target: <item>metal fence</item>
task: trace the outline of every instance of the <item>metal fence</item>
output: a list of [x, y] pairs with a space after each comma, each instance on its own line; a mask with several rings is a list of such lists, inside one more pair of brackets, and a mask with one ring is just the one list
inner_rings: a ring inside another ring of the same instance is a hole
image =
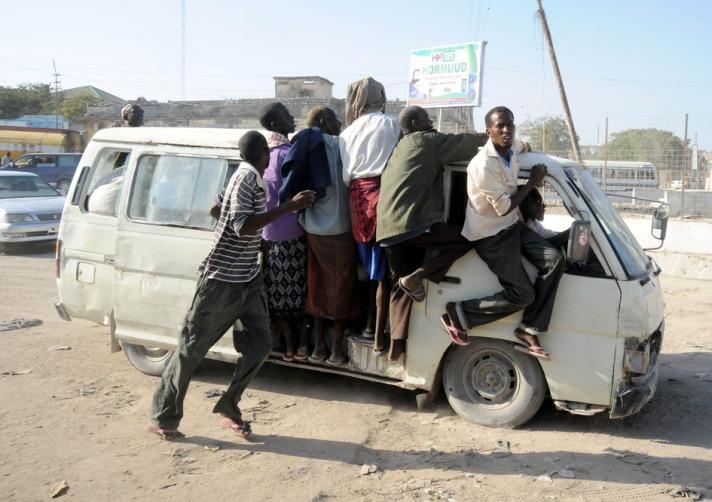
[[[712, 218], [712, 162], [709, 166], [703, 157], [693, 169], [690, 151], [677, 150], [641, 150], [609, 151], [606, 160], [600, 150], [582, 148], [582, 154], [585, 166], [609, 196], [612, 203], [622, 212], [649, 214], [656, 204], [641, 199], [665, 202], [671, 205], [672, 217], [689, 218]], [[573, 151], [547, 151], [548, 154], [574, 160]], [[556, 194], [547, 193], [547, 198], [555, 202]]]

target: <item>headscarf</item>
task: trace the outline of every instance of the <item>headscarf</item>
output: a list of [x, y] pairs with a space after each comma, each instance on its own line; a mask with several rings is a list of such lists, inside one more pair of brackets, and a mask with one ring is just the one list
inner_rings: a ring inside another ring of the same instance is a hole
[[384, 112], [386, 104], [386, 95], [384, 85], [370, 77], [368, 77], [349, 84], [347, 92], [346, 109], [346, 123], [349, 125], [361, 116], [367, 113], [378, 112]]
[[270, 131], [267, 135], [267, 139], [268, 147], [271, 149], [275, 148], [284, 144], [288, 144], [290, 143], [288, 138], [282, 134], [274, 131]]

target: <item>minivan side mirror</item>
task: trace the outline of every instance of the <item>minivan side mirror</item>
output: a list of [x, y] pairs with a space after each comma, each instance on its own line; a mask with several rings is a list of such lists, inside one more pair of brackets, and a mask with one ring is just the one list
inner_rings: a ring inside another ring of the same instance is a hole
[[668, 220], [670, 213], [670, 206], [667, 204], [661, 204], [654, 209], [651, 230], [651, 235], [655, 238], [662, 241], [665, 239]]
[[585, 264], [588, 258], [590, 245], [591, 233], [591, 222], [586, 220], [576, 220], [571, 225], [569, 235], [567, 250], [567, 259], [570, 263], [577, 264]]
[[660, 249], [663, 245], [666, 234], [668, 221], [671, 211], [670, 205], [666, 203], [659, 203], [657, 207], [654, 209], [651, 228], [651, 234], [654, 239], [661, 241], [657, 247], [649, 248], [644, 248], [645, 251], [648, 251]]

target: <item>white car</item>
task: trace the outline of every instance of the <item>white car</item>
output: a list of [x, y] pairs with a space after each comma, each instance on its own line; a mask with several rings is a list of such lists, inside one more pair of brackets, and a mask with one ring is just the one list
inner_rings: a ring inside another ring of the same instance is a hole
[[41, 178], [35, 174], [14, 172], [0, 172], [0, 245], [19, 243], [50, 241], [56, 240], [64, 202], [64, 197]]

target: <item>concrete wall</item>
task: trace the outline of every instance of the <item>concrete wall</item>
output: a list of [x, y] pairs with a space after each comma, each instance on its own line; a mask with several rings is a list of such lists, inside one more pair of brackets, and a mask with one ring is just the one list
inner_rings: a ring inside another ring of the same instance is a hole
[[[712, 221], [689, 221], [677, 219], [669, 219], [666, 238], [662, 249], [648, 252], [656, 261], [666, 274], [697, 279], [712, 280]], [[655, 247], [660, 243], [651, 236], [652, 216], [627, 216], [623, 219], [643, 248]], [[568, 226], [571, 218], [565, 215], [555, 214], [548, 214], [544, 221], [546, 227], [558, 230], [563, 230]]]

